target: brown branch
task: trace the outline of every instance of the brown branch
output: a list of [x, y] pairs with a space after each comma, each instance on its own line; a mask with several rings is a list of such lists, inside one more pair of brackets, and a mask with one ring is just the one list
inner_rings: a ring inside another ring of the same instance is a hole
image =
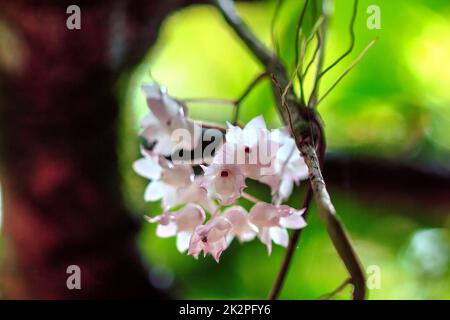
[[320, 217], [324, 222], [331, 239], [340, 257], [351, 276], [351, 281], [354, 286], [353, 296], [355, 300], [360, 300], [365, 298], [366, 291], [364, 274], [358, 258], [352, 247], [343, 227], [338, 217], [328, 192], [320, 169], [320, 165], [317, 158], [316, 151], [310, 144], [300, 142], [299, 147], [309, 169], [309, 174], [310, 182], [312, 186], [317, 209]]
[[[325, 224], [333, 244], [347, 269], [351, 277], [354, 286], [353, 299], [365, 299], [365, 284], [363, 272], [357, 257], [337, 216], [324, 182], [315, 148], [311, 144], [315, 137], [324, 138], [320, 135], [321, 127], [314, 110], [310, 109], [298, 102], [292, 89], [289, 89], [285, 103], [282, 102], [279, 88], [287, 88], [289, 81], [286, 70], [276, 56], [265, 47], [259, 39], [255, 37], [235, 11], [233, 1], [229, 0], [212, 0], [213, 4], [218, 8], [229, 25], [233, 29], [254, 55], [264, 66], [267, 72], [273, 75], [274, 82], [272, 86], [278, 108], [284, 122], [291, 125], [291, 131], [310, 171], [310, 181], [319, 213]], [[325, 32], [327, 27], [326, 18], [322, 26], [323, 39], [322, 49], [325, 41]], [[319, 76], [323, 60], [323, 48], [319, 57]], [[313, 96], [308, 103], [313, 106], [317, 96]], [[287, 264], [280, 277], [284, 278], [288, 268]], [[316, 78], [315, 93], [317, 95], [319, 77]], [[282, 281], [272, 292], [276, 293], [280, 290]]]
[[[277, 278], [271, 291], [269, 297], [270, 300], [276, 300], [282, 288], [285, 279], [287, 275], [288, 268], [292, 260], [295, 248], [297, 247], [303, 229], [299, 229], [294, 231], [291, 237], [284, 260], [278, 274]], [[313, 190], [312, 185], [313, 184], [309, 183], [302, 206], [305, 209], [304, 218], [306, 221], [307, 219], [309, 207], [313, 196]], [[320, 165], [323, 169], [326, 147], [324, 139], [320, 138], [317, 146], [318, 152], [318, 157], [320, 161]], [[323, 133], [321, 132], [321, 137], [323, 137]]]

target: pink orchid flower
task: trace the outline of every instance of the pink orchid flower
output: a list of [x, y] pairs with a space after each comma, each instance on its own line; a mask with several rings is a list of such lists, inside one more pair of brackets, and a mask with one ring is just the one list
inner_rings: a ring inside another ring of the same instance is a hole
[[276, 152], [277, 145], [270, 140], [270, 134], [266, 127], [264, 119], [261, 115], [253, 119], [243, 128], [227, 123], [227, 131], [225, 137], [226, 142], [223, 148], [227, 158], [227, 164], [230, 163], [229, 159], [231, 158], [234, 164], [238, 165], [244, 175], [252, 179], [258, 179], [261, 175], [261, 169], [264, 167], [270, 166], [270, 161]]
[[190, 239], [197, 226], [201, 225], [205, 218], [205, 213], [200, 206], [193, 204], [187, 204], [186, 206], [175, 212], [165, 212], [158, 216], [151, 218], [146, 216], [146, 220], [151, 223], [158, 223], [156, 233], [160, 238], [165, 238], [177, 236], [177, 243], [176, 241], [177, 249], [181, 252], [185, 252], [188, 248]]
[[228, 220], [222, 216], [212, 217], [205, 225], [198, 226], [195, 230], [191, 238], [189, 246], [188, 254], [197, 258], [201, 251], [203, 251], [205, 256], [209, 254], [218, 262], [223, 251], [228, 247], [229, 243], [228, 239], [232, 226]]
[[298, 185], [301, 180], [306, 180], [308, 177], [308, 168], [295, 143], [294, 139], [287, 135], [282, 141], [276, 141], [282, 145], [277, 151], [275, 156], [272, 161], [273, 163], [273, 172], [260, 178], [259, 181], [270, 186], [273, 195], [277, 195], [279, 201], [283, 201], [289, 198], [293, 191], [294, 184]]
[[289, 241], [289, 237], [286, 228], [293, 229], [300, 229], [306, 226], [306, 223], [302, 216], [305, 210], [296, 210], [286, 205], [277, 206], [267, 203], [259, 202], [250, 210], [249, 217], [249, 221], [253, 224], [258, 227], [259, 231], [258, 236], [262, 243], [266, 245], [270, 255], [272, 248], [272, 241], [281, 246], [287, 247]]
[[230, 236], [238, 238], [240, 242], [245, 242], [253, 240], [258, 232], [258, 228], [249, 221], [249, 215], [247, 211], [243, 207], [239, 206], [235, 206], [228, 208], [224, 211], [223, 216], [231, 223], [232, 227], [230, 232]]
[[246, 187], [245, 182], [245, 178], [238, 166], [234, 165], [220, 164], [212, 163], [209, 167], [202, 166], [204, 173], [204, 179], [201, 185], [207, 191], [210, 198], [217, 199], [223, 205], [229, 205], [234, 203], [241, 195], [244, 188]]
[[178, 203], [177, 198], [177, 193], [178, 189], [190, 185], [194, 179], [194, 173], [192, 167], [188, 165], [175, 165], [161, 156], [156, 156], [143, 152], [144, 157], [134, 162], [133, 167], [136, 173], [146, 178], [151, 180], [145, 191], [144, 198], [147, 201], [155, 201], [162, 200], [162, 203], [165, 210], [169, 209]]
[[[157, 142], [153, 149], [154, 152], [166, 156], [168, 156], [178, 149], [192, 150], [198, 143], [201, 131], [200, 128], [191, 121], [186, 118], [186, 108], [178, 101], [172, 98], [168, 95], [166, 90], [155, 83], [142, 86], [142, 90], [146, 96], [148, 105], [151, 113], [142, 119], [141, 124], [142, 130], [141, 134], [148, 142], [152, 143]], [[182, 135], [183, 139], [177, 138], [173, 133], [180, 130], [184, 132]]]

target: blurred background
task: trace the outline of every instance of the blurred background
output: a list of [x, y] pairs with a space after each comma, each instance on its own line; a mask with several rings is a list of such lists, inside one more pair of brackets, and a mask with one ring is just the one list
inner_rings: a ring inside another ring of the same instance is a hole
[[[352, 239], [364, 267], [377, 266], [381, 272], [381, 288], [369, 290], [369, 299], [450, 299], [450, 36], [450, 3], [446, 0], [361, 0], [356, 21], [356, 43], [354, 52], [327, 75], [322, 84], [322, 93], [374, 37], [379, 39], [361, 62], [318, 108], [324, 122], [329, 151], [324, 173], [336, 208]], [[139, 219], [144, 215], [155, 215], [162, 212], [158, 203], [144, 203], [143, 196], [146, 181], [135, 174], [130, 166], [139, 156], [138, 133], [140, 120], [148, 111], [140, 86], [153, 78], [168, 88], [170, 94], [178, 98], [237, 98], [262, 69], [226, 25], [216, 10], [207, 5], [194, 5], [171, 14], [163, 23], [158, 40], [138, 66], [123, 74], [117, 84], [117, 95], [121, 105], [119, 158], [126, 204]], [[219, 265], [209, 257], [197, 260], [177, 252], [174, 239], [156, 238], [154, 225], [145, 224], [138, 235], [139, 247], [145, 259], [152, 267], [150, 278], [156, 287], [172, 290], [182, 298], [197, 299], [257, 299], [266, 297], [275, 279], [286, 249], [276, 246], [270, 258], [265, 248], [256, 241], [241, 246], [237, 241], [223, 254]], [[335, 289], [346, 277], [346, 272], [335, 252], [324, 228], [313, 209], [294, 257], [280, 299], [315, 299]], [[348, 48], [350, 38], [348, 30], [353, 0], [335, 2], [325, 58], [328, 64]], [[303, 1], [284, 0], [275, 30], [283, 59], [292, 70], [294, 32]], [[270, 127], [280, 126], [280, 120], [275, 110], [269, 82], [265, 82], [254, 90], [242, 106], [240, 119], [244, 122], [262, 113]], [[256, 3], [242, 3], [237, 6], [244, 19], [265, 43], [271, 47], [270, 27], [276, 1], [263, 1]], [[221, 123], [232, 118], [232, 110], [228, 106], [190, 105], [189, 117]], [[368, 30], [366, 8], [374, 4], [381, 8], [381, 30]], [[304, 185], [291, 196], [290, 204], [300, 206]], [[257, 196], [268, 199], [269, 193], [264, 187], [255, 185]], [[343, 299], [349, 297], [349, 289], [336, 296]], [[243, 199], [242, 205], [250, 207]]]

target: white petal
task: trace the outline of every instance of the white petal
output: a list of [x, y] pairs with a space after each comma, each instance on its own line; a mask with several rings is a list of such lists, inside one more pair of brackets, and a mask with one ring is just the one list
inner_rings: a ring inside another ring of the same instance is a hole
[[289, 236], [287, 230], [283, 228], [277, 227], [272, 227], [269, 229], [269, 233], [272, 240], [277, 244], [281, 246], [286, 247], [288, 246], [289, 238]]
[[289, 159], [289, 160], [295, 157], [298, 157], [298, 153], [297, 148], [295, 142], [292, 138], [289, 137], [289, 138], [285, 140], [283, 145], [278, 149], [277, 156], [281, 162], [283, 162]]
[[138, 160], [133, 163], [133, 168], [137, 174], [144, 177], [152, 180], [157, 179], [159, 179], [162, 170], [160, 166], [154, 161], [150, 158], [143, 158]]
[[243, 133], [241, 128], [237, 126], [231, 125], [231, 124], [227, 122], [227, 130], [225, 135], [225, 139], [228, 143], [237, 144], [241, 143], [241, 142], [243, 138]]
[[290, 138], [289, 132], [284, 128], [279, 129], [271, 130], [270, 135], [270, 140], [280, 145], [283, 145], [286, 141], [286, 140]]
[[171, 139], [169, 135], [165, 134], [164, 135], [160, 135], [157, 143], [153, 150], [156, 153], [161, 154], [165, 156], [169, 156], [174, 152], [177, 145]]
[[168, 210], [180, 204], [180, 202], [177, 195], [177, 188], [164, 184], [163, 187], [165, 188], [164, 195], [161, 202], [163, 209]]
[[177, 236], [176, 244], [178, 251], [182, 253], [186, 251], [189, 247], [190, 239], [192, 235], [192, 233], [188, 232], [179, 232]]
[[168, 115], [175, 118], [184, 118], [184, 110], [181, 104], [179, 103], [168, 95], [167, 94], [163, 94], [163, 102], [165, 106], [165, 109]]
[[240, 233], [238, 236], [239, 241], [244, 242], [248, 242], [254, 240], [257, 234], [256, 232], [250, 232], [250, 231], [248, 232]]
[[266, 124], [262, 115], [261, 115], [254, 118], [249, 122], [247, 124], [244, 129], [245, 130], [265, 130], [266, 128]]
[[165, 130], [161, 126], [158, 122], [147, 125], [147, 126], [144, 127], [140, 134], [140, 136], [144, 138], [147, 142], [152, 143], [156, 141], [160, 141], [160, 140], [164, 139], [167, 134]]
[[161, 90], [160, 86], [156, 83], [153, 83], [149, 84], [145, 84], [141, 86], [141, 90], [143, 91], [147, 98], [151, 98], [156, 99], [161, 97]]
[[145, 128], [149, 126], [157, 124], [158, 120], [153, 116], [154, 115], [150, 113], [143, 117], [140, 124], [142, 128]]
[[158, 237], [165, 238], [171, 237], [176, 235], [177, 230], [177, 226], [175, 223], [171, 222], [170, 223], [166, 225], [158, 224], [157, 226], [156, 233]]
[[145, 201], [157, 201], [164, 197], [165, 193], [166, 193], [167, 189], [165, 184], [159, 181], [152, 181], [147, 187], [145, 191], [144, 197]]
[[292, 180], [286, 179], [282, 179], [281, 182], [279, 190], [279, 195], [281, 200], [285, 200], [289, 198], [293, 191], [294, 183]]

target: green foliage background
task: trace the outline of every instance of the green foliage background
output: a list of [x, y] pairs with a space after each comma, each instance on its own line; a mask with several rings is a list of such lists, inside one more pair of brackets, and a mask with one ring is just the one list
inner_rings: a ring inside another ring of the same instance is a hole
[[[322, 89], [327, 88], [374, 36], [380, 39], [362, 61], [319, 108], [325, 124], [330, 150], [390, 159], [408, 159], [425, 164], [432, 162], [449, 167], [450, 150], [450, 6], [448, 0], [361, 0], [356, 25], [356, 46], [352, 55], [330, 73], [322, 83]], [[158, 204], [143, 203], [144, 180], [134, 175], [130, 163], [139, 156], [137, 135], [138, 120], [148, 111], [139, 85], [150, 80], [150, 74], [169, 89], [170, 94], [180, 98], [204, 97], [236, 98], [258, 73], [260, 67], [223, 21], [219, 14], [208, 5], [189, 7], [174, 14], [166, 20], [158, 42], [143, 63], [124, 78], [119, 87], [124, 113], [122, 165], [128, 203], [139, 217], [161, 212]], [[364, 266], [378, 265], [382, 276], [381, 289], [368, 292], [371, 299], [450, 299], [450, 258], [449, 213], [432, 205], [420, 206], [412, 202], [388, 203], [374, 199], [361, 199], [344, 188], [331, 190], [335, 205], [353, 240]], [[271, 257], [258, 241], [243, 245], [236, 242], [224, 253], [219, 265], [210, 258], [195, 260], [176, 251], [174, 239], [158, 239], [153, 226], [145, 224], [140, 235], [140, 246], [146, 258], [153, 266], [152, 279], [160, 278], [157, 285], [175, 290], [182, 298], [212, 299], [217, 298], [266, 298], [277, 273], [286, 249], [276, 247]], [[281, 298], [290, 299], [315, 299], [337, 287], [346, 277], [345, 271], [332, 247], [324, 229], [313, 210], [292, 264]], [[326, 62], [331, 62], [348, 47], [349, 39], [348, 27], [351, 14], [352, 0], [337, 0], [335, 4], [327, 50]], [[294, 30], [303, 1], [286, 0], [276, 30], [284, 61], [293, 61]], [[246, 121], [262, 113], [271, 127], [279, 126], [280, 122], [274, 109], [269, 83], [258, 86], [244, 104], [241, 120]], [[270, 24], [275, 4], [274, 0], [257, 3], [238, 4], [238, 9], [247, 22], [264, 42], [270, 45]], [[190, 109], [190, 117], [222, 123], [231, 117], [231, 107], [198, 105]], [[368, 30], [366, 7], [374, 4], [381, 8], [382, 30]], [[300, 190], [290, 198], [293, 205], [299, 205]], [[349, 298], [348, 289], [337, 298]], [[259, 190], [261, 198], [265, 196], [265, 190]]]

